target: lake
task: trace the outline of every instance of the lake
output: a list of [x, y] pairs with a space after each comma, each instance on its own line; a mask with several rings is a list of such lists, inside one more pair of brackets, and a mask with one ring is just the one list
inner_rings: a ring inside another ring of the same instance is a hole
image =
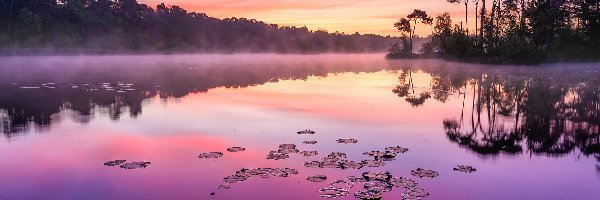
[[435, 60], [387, 60], [380, 54], [279, 55], [271, 54], [236, 54], [232, 55], [175, 55], [2, 57], [0, 63], [0, 153], [0, 199], [323, 199], [328, 196], [343, 199], [370, 198], [401, 199], [596, 199], [600, 193], [600, 63], [568, 64], [550, 64], [539, 66], [499, 66], [468, 64]]

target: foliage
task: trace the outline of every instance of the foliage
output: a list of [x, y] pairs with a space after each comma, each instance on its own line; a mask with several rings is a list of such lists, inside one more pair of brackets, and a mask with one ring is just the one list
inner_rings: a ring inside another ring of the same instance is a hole
[[178, 51], [223, 52], [294, 52], [298, 53], [339, 52], [372, 52], [385, 51], [397, 38], [387, 37], [369, 34], [348, 34], [336, 32], [331, 33], [323, 30], [312, 31], [305, 27], [281, 26], [244, 18], [233, 18], [219, 19], [210, 17], [203, 13], [189, 12], [178, 6], [157, 5], [155, 9], [133, 0], [0, 0], [0, 52], [19, 50], [30, 51], [34, 50], [56, 52], [78, 52], [82, 51], [93, 52], [166, 52]]
[[[416, 9], [405, 18], [398, 19], [400, 20], [393, 25], [398, 31], [402, 33], [401, 42], [403, 48], [399, 49], [400, 43], [394, 43], [387, 57], [390, 58], [414, 57], [413, 49], [414, 49], [413, 39], [415, 35], [416, 26], [419, 22], [426, 25], [430, 25], [433, 23], [433, 19], [424, 11]], [[406, 37], [411, 43], [407, 45]]]
[[[477, 10], [481, 24], [474, 34], [470, 34], [461, 27], [456, 25], [453, 28], [449, 13], [442, 13], [436, 17], [432, 39], [421, 52], [429, 55], [434, 54], [439, 57], [454, 60], [490, 63], [500, 63], [531, 64], [543, 62], [570, 61], [594, 61], [600, 59], [600, 1], [594, 0], [493, 0], [491, 10], [486, 10], [484, 1], [481, 9]], [[466, 7], [469, 1], [447, 0], [451, 3], [457, 3], [464, 2]], [[477, 6], [479, 1], [475, 1]]]

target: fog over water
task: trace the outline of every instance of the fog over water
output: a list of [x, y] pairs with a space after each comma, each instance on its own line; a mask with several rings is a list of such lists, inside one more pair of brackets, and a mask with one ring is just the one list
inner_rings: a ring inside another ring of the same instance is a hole
[[[410, 178], [430, 194], [423, 199], [589, 199], [599, 195], [600, 169], [600, 63], [561, 63], [536, 66], [507, 66], [468, 64], [431, 59], [386, 60], [382, 54], [341, 54], [295, 55], [261, 54], [187, 55], [43, 56], [0, 57], [0, 144], [0, 199], [322, 199], [320, 189], [329, 187], [330, 182], [365, 173], [388, 171], [394, 177]], [[152, 162], [145, 168], [126, 170], [118, 166], [110, 167], [102, 163], [121, 159]], [[393, 187], [391, 191], [381, 192], [383, 199], [399, 199], [414, 194], [414, 188]], [[340, 199], [355, 199], [359, 191], [372, 191], [362, 181], [351, 187], [340, 184], [334, 185], [349, 192]], [[362, 153], [397, 149], [392, 158], [378, 159]], [[421, 179], [418, 168], [436, 171], [440, 176]], [[453, 170], [458, 165], [467, 165], [476, 169], [472, 174]], [[222, 152], [219, 158], [198, 158], [208, 152]], [[285, 152], [286, 159], [266, 159], [273, 156], [273, 152]], [[315, 134], [297, 134], [305, 129], [312, 130]], [[256, 168], [273, 168], [266, 173]]]

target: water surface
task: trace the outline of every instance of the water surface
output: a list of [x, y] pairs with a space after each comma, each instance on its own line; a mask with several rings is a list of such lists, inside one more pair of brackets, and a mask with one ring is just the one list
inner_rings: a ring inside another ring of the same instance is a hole
[[[241, 55], [94, 56], [6, 57], [0, 60], [0, 128], [4, 136], [0, 139], [0, 199], [322, 199], [317, 191], [332, 181], [368, 172], [388, 171], [396, 176], [409, 178], [418, 182], [418, 187], [431, 192], [425, 199], [593, 199], [599, 195], [600, 175], [600, 64], [556, 64], [540, 66], [493, 66], [457, 63], [437, 60], [386, 60], [379, 54], [344, 55]], [[305, 162], [318, 161], [331, 152], [346, 152], [348, 160], [358, 161], [370, 159], [363, 152], [386, 149], [393, 145], [410, 149], [380, 167], [364, 167], [360, 169], [327, 169], [304, 167]], [[251, 177], [239, 183], [224, 183], [224, 178], [244, 168], [268, 168], [295, 168], [299, 173], [283, 177]], [[318, 155], [309, 157], [291, 153], [288, 159], [268, 160], [266, 155], [287, 143], [295, 144], [300, 151], [318, 151]], [[147, 168], [129, 170], [104, 166], [104, 162], [118, 159], [152, 162]], [[434, 170], [440, 175], [431, 179], [412, 176], [410, 171], [418, 168]], [[396, 188], [383, 194], [383, 199], [401, 199], [405, 189]], [[458, 165], [470, 165], [478, 170], [473, 173], [463, 173], [452, 170]], [[223, 152], [222, 158], [201, 160], [199, 153]], [[325, 182], [310, 182], [307, 176], [327, 175]], [[356, 185], [344, 199], [356, 199], [354, 195], [363, 185]], [[342, 138], [356, 139], [358, 143], [342, 144], [335, 141]], [[300, 135], [295, 132], [307, 129], [314, 130], [315, 134]], [[244, 147], [246, 151], [228, 152], [229, 147]], [[317, 141], [317, 144], [304, 144], [303, 141]], [[225, 184], [232, 188], [218, 188]]]

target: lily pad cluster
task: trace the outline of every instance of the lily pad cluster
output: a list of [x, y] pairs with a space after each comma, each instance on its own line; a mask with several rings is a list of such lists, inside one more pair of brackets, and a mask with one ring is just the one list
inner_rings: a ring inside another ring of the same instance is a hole
[[143, 161], [126, 163], [126, 160], [112, 160], [114, 161], [109, 161], [104, 163], [105, 166], [119, 166], [120, 168], [127, 169], [132, 169], [145, 168], [151, 164], [151, 162]]
[[476, 169], [471, 166], [465, 165], [456, 165], [458, 166], [452, 169], [455, 171], [466, 173], [472, 173], [476, 171]]
[[359, 169], [363, 167], [363, 164], [359, 162], [351, 161], [347, 160], [346, 158], [346, 154], [341, 152], [333, 152], [321, 159], [321, 161], [314, 161], [306, 162], [305, 161], [304, 166], [314, 168], [335, 168], [346, 169], [350, 168], [355, 169]]
[[[402, 195], [402, 199], [419, 199], [429, 195], [426, 189], [417, 188], [417, 182], [408, 178], [398, 177], [393, 177], [391, 173], [386, 171], [380, 172], [375, 172], [370, 171], [362, 173], [362, 176], [349, 176], [342, 180], [336, 180], [330, 183], [328, 187], [319, 190], [319, 196], [327, 198], [335, 198], [349, 195], [349, 190], [356, 184], [362, 184], [363, 188], [353, 194], [357, 199], [381, 199], [383, 194], [393, 190], [393, 188], [403, 188], [404, 192]], [[339, 186], [340, 183], [345, 183], [346, 186]]]
[[435, 171], [431, 170], [430, 170], [419, 168], [412, 170], [411, 173], [414, 177], [415, 176], [422, 178], [434, 178], [440, 175], [439, 174], [439, 173]]
[[223, 156], [223, 153], [221, 152], [210, 152], [206, 153], [203, 153], [198, 156], [199, 158], [203, 158], [210, 159], [219, 158]]
[[292, 174], [298, 174], [298, 171], [296, 169], [288, 168], [266, 168], [246, 169], [245, 168], [238, 171], [234, 174], [226, 177], [223, 180], [228, 183], [235, 183], [244, 181], [248, 179], [253, 176], [257, 176], [262, 178], [279, 177], [287, 177]]

